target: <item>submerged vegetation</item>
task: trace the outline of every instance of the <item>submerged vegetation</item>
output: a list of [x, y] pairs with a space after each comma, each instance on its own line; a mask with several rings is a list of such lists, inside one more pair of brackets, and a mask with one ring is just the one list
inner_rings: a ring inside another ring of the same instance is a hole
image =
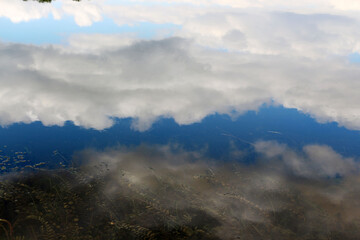
[[113, 165], [97, 155], [99, 164], [52, 170], [39, 169], [35, 171], [13, 175], [9, 174], [3, 176], [0, 185], [0, 239], [8, 240], [97, 239], [244, 239], [274, 239], [313, 240], [318, 239], [335, 240], [360, 239], [360, 219], [358, 214], [360, 207], [356, 205], [359, 191], [354, 190], [341, 200], [328, 197], [333, 193], [339, 193], [345, 183], [327, 180], [286, 179], [287, 184], [283, 185], [281, 177], [262, 172], [262, 170], [236, 165], [224, 167], [212, 167], [201, 163], [159, 164], [150, 153], [144, 153], [151, 158], [145, 161], [137, 156], [132, 155], [132, 161], [122, 160]]
[[129, 186], [124, 186], [118, 194], [109, 196], [102, 191], [106, 180], [102, 178], [88, 179], [81, 173], [74, 170], [62, 170], [52, 171], [42, 170], [35, 173], [29, 173], [25, 176], [16, 176], [0, 183], [0, 202], [1, 230], [0, 239], [87, 239], [188, 239], [219, 239], [213, 235], [213, 229], [220, 224], [215, 218], [196, 208], [192, 209], [180, 210], [163, 208], [158, 200], [142, 194]]

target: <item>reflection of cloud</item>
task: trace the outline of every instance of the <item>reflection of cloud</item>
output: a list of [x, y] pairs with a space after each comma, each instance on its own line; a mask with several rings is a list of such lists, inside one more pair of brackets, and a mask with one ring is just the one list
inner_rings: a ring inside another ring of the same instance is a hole
[[40, 120], [47, 124], [60, 124], [69, 119], [78, 125], [100, 129], [111, 126], [112, 122], [109, 117], [134, 117], [133, 128], [146, 130], [159, 116], [172, 117], [179, 123], [186, 124], [195, 122], [212, 113], [228, 113], [234, 110], [241, 112], [258, 108], [262, 104], [272, 101], [290, 108], [295, 108], [311, 115], [321, 122], [335, 121], [351, 129], [360, 129], [359, 90], [359, 66], [348, 64], [346, 59], [349, 54], [360, 50], [359, 21], [349, 9], [357, 6], [356, 1], [349, 0], [340, 4], [336, 1], [231, 1], [200, 1], [195, 4], [186, 0], [173, 2], [165, 1], [151, 1], [155, 4], [142, 4], [140, 0], [111, 5], [104, 0], [75, 2], [64, 0], [55, 5], [5, 0], [0, 2], [0, 16], [5, 16], [16, 22], [44, 17], [52, 14], [58, 18], [71, 14], [79, 25], [88, 26], [106, 16], [111, 18], [119, 25], [130, 25], [142, 22], [179, 24], [179, 28], [173, 34], [187, 40], [173, 39], [137, 43], [134, 36], [79, 35], [70, 37], [70, 48], [58, 47], [45, 48], [15, 45], [1, 45], [2, 85], [0, 100], [0, 123], [5, 124], [22, 121], [26, 122]]
[[68, 42], [71, 47], [71, 52], [86, 53], [90, 52], [95, 53], [100, 53], [104, 51], [111, 51], [123, 47], [129, 46], [134, 43], [135, 37], [129, 34], [128, 36], [121, 34], [122, 35], [114, 34], [110, 34], [106, 35], [102, 34], [73, 34], [68, 38]]
[[201, 63], [190, 54], [188, 42], [178, 39], [171, 39], [162, 41], [143, 42], [119, 49], [115, 51], [106, 51], [96, 55], [64, 53], [57, 49], [10, 45], [3, 46], [3, 56], [8, 56], [2, 60], [2, 98], [7, 100], [3, 102], [1, 120], [3, 124], [19, 121], [27, 121], [40, 120], [47, 124], [60, 124], [67, 120], [72, 120], [78, 125], [100, 129], [110, 126], [111, 122], [107, 117], [132, 117], [137, 119], [133, 125], [138, 129], [147, 129], [157, 117], [162, 116], [174, 117], [177, 122], [185, 124], [200, 120], [207, 115], [216, 111], [223, 112], [229, 111], [233, 102], [237, 102], [236, 107], [240, 110], [254, 109], [266, 101], [267, 96], [257, 97], [255, 91], [247, 91], [246, 95], [233, 98], [235, 93], [245, 92], [248, 87], [244, 84], [237, 92], [230, 88], [232, 83], [222, 91], [217, 87], [219, 83], [216, 77], [205, 63]]
[[244, 51], [256, 54], [266, 54], [298, 55], [313, 58], [321, 58], [329, 55], [346, 55], [359, 50], [359, 35], [358, 31], [359, 23], [353, 19], [343, 16], [316, 14], [302, 14], [278, 12], [247, 12], [239, 11], [236, 13], [229, 11], [222, 12], [211, 12], [197, 16], [190, 21], [184, 22], [182, 29], [177, 34], [181, 36], [194, 39], [200, 44], [217, 48], [223, 48], [235, 51]]
[[[166, 209], [176, 208], [180, 211], [191, 208], [199, 207], [204, 211], [217, 218], [224, 214], [225, 218], [221, 219], [222, 224], [234, 224], [232, 218], [245, 221], [264, 222], [267, 210], [280, 208], [281, 203], [274, 200], [271, 205], [262, 199], [262, 193], [285, 190], [285, 186], [282, 177], [274, 174], [264, 172], [255, 177], [250, 172], [236, 165], [236, 171], [232, 169], [235, 165], [222, 166], [207, 160], [198, 152], [187, 152], [176, 146], [141, 146], [135, 149], [114, 149], [103, 152], [85, 151], [76, 156], [75, 161], [80, 161], [84, 171], [88, 172], [95, 176], [105, 176], [107, 180], [104, 191], [109, 195], [117, 195], [122, 185], [128, 185], [136, 192], [143, 196], [155, 196], [156, 200], [161, 208]], [[219, 213], [226, 210], [226, 213]]]
[[[105, 179], [103, 190], [108, 197], [113, 195], [115, 199], [121, 199], [123, 194], [130, 199], [140, 199], [156, 209], [173, 216], [167, 217], [173, 221], [178, 218], [177, 224], [186, 224], [186, 220], [182, 220], [177, 211], [183, 212], [187, 209], [200, 209], [216, 219], [222, 224], [215, 229], [222, 239], [233, 239], [237, 236], [258, 236], [258, 234], [277, 236], [273, 239], [291, 239], [293, 235], [301, 239], [308, 239], [309, 234], [317, 234], [318, 238], [333, 235], [335, 230], [342, 234], [348, 234], [346, 228], [353, 224], [360, 209], [355, 203], [360, 192], [357, 175], [348, 175], [336, 182], [331, 179], [317, 177], [323, 173], [327, 174], [330, 168], [338, 168], [347, 165], [350, 160], [342, 157], [326, 146], [308, 146], [304, 148], [305, 155], [301, 156], [289, 148], [274, 142], [256, 142], [256, 149], [273, 157], [280, 155], [285, 165], [292, 161], [294, 156], [300, 157], [309, 164], [308, 168], [316, 167], [319, 162], [323, 165], [327, 163], [334, 166], [326, 166], [322, 169], [317, 169], [318, 173], [313, 169], [301, 178], [293, 178], [293, 173], [297, 176], [298, 172], [274, 166], [279, 163], [274, 157], [265, 164], [246, 166], [240, 165], [235, 162], [222, 163], [210, 161], [197, 152], [187, 152], [176, 146], [141, 146], [133, 149], [123, 148], [108, 150], [104, 152], [97, 152], [90, 150], [79, 153], [74, 160], [80, 161], [84, 172], [88, 173], [92, 180], [98, 177]], [[247, 232], [252, 225], [257, 227], [259, 231]], [[359, 232], [349, 231], [354, 236], [358, 236]], [[339, 230], [339, 224], [345, 227]]]
[[4, 17], [9, 18], [12, 22], [16, 22], [16, 23], [24, 21], [29, 21], [29, 20], [45, 18], [51, 13], [55, 19], [60, 19], [60, 12], [54, 8], [50, 5], [46, 4], [39, 5], [39, 3], [34, 1], [27, 1], [25, 5], [23, 1], [2, 0], [0, 3], [0, 17]]
[[[139, 41], [130, 43], [130, 39], [117, 43], [115, 38], [108, 38], [106, 45], [102, 47], [92, 43], [88, 54], [85, 48], [73, 51], [71, 47], [61, 47], [57, 46], [41, 47], [17, 44], [0, 44], [0, 79], [1, 83], [0, 98], [0, 124], [10, 124], [16, 122], [29, 122], [39, 120], [47, 125], [56, 124], [60, 125], [69, 120], [80, 126], [102, 129], [112, 125], [111, 117], [134, 118], [133, 128], [145, 130], [159, 117], [173, 117], [179, 124], [189, 124], [199, 121], [206, 116], [216, 112], [221, 113], [242, 112], [256, 109], [263, 104], [273, 101], [287, 107], [296, 108], [313, 116], [321, 122], [335, 121], [352, 129], [360, 129], [359, 84], [358, 78], [360, 69], [356, 66], [342, 63], [342, 59], [333, 58], [313, 60], [296, 57], [292, 57], [230, 53], [201, 48], [187, 40], [176, 38], [154, 41]], [[88, 44], [84, 37], [84, 47]]]
[[308, 145], [303, 148], [303, 153], [298, 153], [288, 148], [286, 145], [271, 141], [259, 141], [254, 145], [257, 152], [264, 154], [267, 158], [274, 159], [280, 159], [287, 171], [290, 171], [299, 176], [312, 178], [321, 177], [334, 177], [338, 175], [343, 176], [350, 175], [359, 171], [359, 164], [355, 162], [353, 158], [344, 158], [328, 146], [320, 145]]
[[81, 26], [88, 26], [105, 18], [110, 18], [119, 25], [131, 25], [145, 22], [157, 24], [171, 23], [181, 26], [179, 30], [173, 33], [177, 36], [193, 39], [199, 44], [215, 48], [227, 49], [233, 51], [245, 51], [257, 54], [274, 54], [299, 55], [307, 57], [322, 57], [330, 55], [346, 55], [360, 50], [359, 35], [359, 20], [354, 11], [360, 11], [358, 2], [353, 0], [343, 1], [300, 1], [252, 1], [248, 0], [240, 1], [227, 0], [202, 1], [195, 4], [191, 1], [184, 0], [180, 1], [145, 1], [126, 1], [118, 4], [108, 3], [104, 0], [75, 2], [71, 0], [62, 0], [56, 6], [49, 4], [36, 5], [28, 3], [16, 2], [7, 0], [0, 3], [0, 16], [5, 16], [16, 22], [46, 17], [51, 13], [58, 18], [69, 15], [74, 17], [76, 23]]
[[74, 17], [75, 22], [80, 26], [90, 26], [95, 22], [101, 21], [102, 19], [102, 11], [100, 3], [104, 2], [102, 1], [97, 1], [97, 3], [95, 3], [89, 4], [88, 2], [84, 1], [79, 2], [67, 1], [63, 1], [63, 5], [62, 5], [61, 9], [64, 13]]
[[[310, 12], [315, 10], [319, 11], [342, 10], [351, 10], [353, 11], [360, 10], [360, 6], [358, 0], [345, 0], [340, 2], [336, 0], [306, 0], [302, 1], [290, 0], [275, 0], [271, 1], [255, 0], [201, 0], [194, 2], [190, 0], [151, 0], [152, 3], [176, 3], [181, 4], [188, 3], [196, 5], [207, 6], [211, 5], [226, 6], [234, 8], [243, 8], [254, 7], [274, 9], [282, 9], [304, 11], [310, 11]], [[145, 2], [148, 0], [130, 0], [130, 2], [138, 3]]]
[[[23, 11], [28, 8], [33, 7], [39, 9], [57, 9], [62, 12], [66, 13], [75, 17], [76, 21], [79, 25], [87, 25], [97, 21], [98, 18], [93, 16], [107, 15], [119, 19], [127, 20], [125, 24], [141, 21], [162, 22], [168, 21], [182, 23], [192, 16], [201, 14], [205, 12], [222, 12], [227, 9], [234, 11], [244, 9], [258, 9], [270, 11], [285, 11], [301, 13], [319, 13], [352, 14], [352, 12], [360, 10], [360, 6], [358, 0], [345, 0], [341, 1], [333, 0], [329, 1], [317, 0], [296, 1], [282, 0], [267, 1], [245, 0], [200, 0], [195, 2], [190, 0], [155, 0], [147, 1], [139, 0], [119, 1], [116, 5], [113, 1], [110, 3], [103, 0], [99, 0], [76, 2], [69, 0], [58, 0], [56, 6], [49, 4], [40, 4], [29, 1], [25, 3], [7, 0], [3, 0], [1, 3], [2, 16], [10, 18], [14, 22], [30, 20], [48, 16], [46, 12]], [[22, 12], [23, 16], [19, 17]]]

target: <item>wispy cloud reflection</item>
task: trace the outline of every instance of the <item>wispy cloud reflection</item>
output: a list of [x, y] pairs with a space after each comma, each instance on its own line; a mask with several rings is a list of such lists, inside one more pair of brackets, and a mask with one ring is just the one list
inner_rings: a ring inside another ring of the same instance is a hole
[[[271, 236], [288, 239], [295, 236], [299, 239], [307, 239], [311, 237], [323, 238], [338, 235], [343, 236], [345, 240], [360, 234], [353, 229], [357, 226], [356, 220], [360, 209], [355, 203], [360, 193], [357, 183], [360, 179], [353, 171], [343, 172], [345, 163], [334, 165], [333, 159], [342, 157], [327, 146], [308, 145], [303, 150], [308, 159], [300, 159], [307, 170], [312, 169], [312, 173], [304, 171], [300, 172], [299, 167], [289, 164], [301, 155], [290, 149], [275, 142], [257, 142], [256, 149], [265, 155], [254, 165], [246, 166], [231, 162], [225, 164], [205, 159], [199, 152], [187, 152], [176, 146], [142, 146], [132, 149], [122, 148], [109, 150], [104, 152], [85, 151], [77, 156], [77, 161], [82, 161], [83, 171], [90, 173], [91, 178], [102, 177], [106, 179], [102, 191], [109, 196], [119, 197], [125, 195], [130, 198], [140, 198], [153, 203], [155, 207], [169, 212], [169, 218], [173, 210], [182, 211], [189, 209], [197, 209], [205, 212], [221, 223], [212, 229], [212, 233], [223, 239], [233, 239], [239, 236], [246, 236], [250, 239], [261, 239], [265, 236]], [[342, 179], [330, 177], [336, 171], [342, 174]], [[281, 161], [273, 158], [282, 153]], [[184, 219], [180, 220], [176, 224], [186, 224]], [[318, 166], [314, 159], [323, 162]], [[359, 164], [352, 162], [352, 167]], [[352, 232], [347, 231], [352, 228]]]

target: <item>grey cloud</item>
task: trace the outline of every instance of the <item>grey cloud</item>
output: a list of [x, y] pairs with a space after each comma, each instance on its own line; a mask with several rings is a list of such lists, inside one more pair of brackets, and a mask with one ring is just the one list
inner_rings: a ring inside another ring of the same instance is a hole
[[204, 1], [198, 5], [188, 1], [177, 1], [172, 4], [158, 4], [164, 1], [149, 1], [154, 4], [143, 5], [141, 1], [135, 1], [131, 4], [109, 4], [102, 0], [89, 2], [85, 1], [77, 2], [62, 0], [58, 6], [49, 5], [39, 6], [33, 3], [14, 2], [8, 0], [0, 2], [0, 16], [8, 17], [15, 22], [47, 17], [51, 13], [57, 18], [67, 15], [73, 16], [77, 24], [81, 26], [89, 26], [94, 22], [101, 21], [104, 16], [111, 18], [119, 25], [131, 25], [143, 22], [158, 24], [175, 24], [179, 26], [178, 30], [173, 33], [177, 36], [192, 39], [202, 46], [225, 49], [232, 51], [245, 51], [257, 54], [274, 54], [297, 55], [314, 58], [320, 58], [335, 55], [346, 55], [359, 51], [359, 20], [358, 16], [359, 4], [353, 0], [339, 2], [335, 1], [317, 1], [297, 3], [293, 1], [279, 1], [268, 3], [261, 1]]
[[[259, 234], [266, 236], [271, 235], [275, 239], [283, 238], [288, 239], [295, 235], [300, 239], [308, 239], [310, 234], [314, 234], [320, 237], [330, 236], [336, 232], [344, 234], [344, 239], [351, 238], [345, 234], [346, 230], [338, 228], [338, 223], [350, 227], [360, 210], [354, 202], [359, 195], [358, 180], [358, 175], [347, 175], [342, 179], [336, 182], [327, 178], [318, 178], [318, 173], [328, 173], [328, 169], [314, 169], [307, 175], [297, 178], [299, 172], [286, 170], [277, 168], [277, 157], [281, 156], [284, 163], [291, 162], [295, 156], [309, 162], [309, 168], [315, 165], [320, 161], [323, 166], [330, 157], [330, 164], [347, 165], [350, 160], [341, 156], [326, 146], [306, 146], [303, 155], [277, 142], [256, 142], [256, 150], [269, 154], [272, 159], [263, 164], [260, 160], [257, 164], [245, 166], [235, 162], [220, 163], [204, 158], [201, 152], [187, 152], [177, 145], [155, 146], [142, 146], [134, 148], [127, 148], [121, 147], [100, 152], [86, 150], [77, 154], [74, 158], [91, 183], [98, 178], [102, 179], [103, 187], [100, 192], [110, 198], [121, 199], [123, 195], [130, 199], [140, 199], [156, 209], [167, 214], [165, 219], [169, 219], [172, 224], [186, 225], [187, 221], [173, 211], [185, 212], [189, 209], [200, 209], [218, 221], [220, 225], [213, 229], [214, 233], [222, 239], [233, 239], [237, 236], [247, 236], [247, 239], [259, 239]], [[259, 231], [250, 231], [251, 226], [255, 226]], [[357, 236], [360, 232], [350, 231], [353, 236]], [[159, 226], [148, 224], [153, 229]]]
[[345, 175], [358, 172], [359, 168], [359, 164], [355, 160], [351, 158], [345, 158], [338, 154], [332, 149], [330, 147], [324, 146], [314, 145], [304, 146], [304, 151], [312, 163], [315, 165], [314, 170], [318, 171], [322, 174], [329, 176], [334, 176], [337, 174], [344, 176]]
[[313, 178], [317, 178], [343, 176], [352, 176], [359, 172], [360, 166], [358, 162], [353, 158], [346, 158], [338, 154], [330, 147], [323, 145], [308, 145], [304, 146], [302, 152], [297, 152], [291, 149], [284, 144], [280, 144], [274, 141], [257, 141], [254, 146], [256, 151], [264, 155], [267, 159], [278, 160], [278, 167], [283, 167], [286, 171], [301, 177]]
[[[232, 2], [224, 2], [217, 5], [213, 2], [200, 6], [202, 7], [186, 4], [177, 4], [146, 6], [135, 4], [131, 6], [104, 6], [104, 14], [110, 16], [120, 25], [132, 24], [142, 22], [148, 22], [157, 24], [170, 23], [180, 25], [179, 29], [174, 31], [175, 36], [193, 39], [199, 44], [207, 47], [225, 49], [232, 51], [244, 51], [256, 54], [275, 54], [296, 55], [313, 58], [322, 58], [334, 55], [347, 55], [359, 51], [359, 34], [357, 30], [359, 26], [359, 20], [357, 16], [349, 11], [335, 11], [329, 6], [325, 8], [316, 5], [311, 9], [304, 10], [301, 4], [279, 2], [273, 6], [262, 3], [263, 7], [257, 8], [250, 8], [247, 4], [239, 8], [235, 7]], [[291, 6], [282, 8], [283, 4]]]
[[[107, 183], [104, 190], [108, 195], [118, 194], [119, 185], [128, 185], [145, 195], [154, 195], [166, 185], [169, 191], [157, 197], [161, 204], [162, 208], [169, 208], [186, 209], [195, 206], [200, 207], [212, 216], [220, 217], [220, 211], [229, 211], [224, 223], [234, 224], [230, 218], [259, 222], [265, 221], [265, 215], [263, 211], [279, 208], [281, 203], [274, 200], [273, 205], [263, 200], [258, 196], [265, 192], [285, 190], [285, 186], [282, 177], [271, 173], [264, 172], [256, 177], [244, 168], [233, 164], [223, 165], [204, 158], [200, 152], [186, 152], [178, 146], [142, 146], [131, 149], [123, 148], [113, 149], [103, 152], [95, 152], [91, 150], [81, 152], [74, 158], [74, 162], [80, 162], [80, 167], [91, 176], [107, 176]], [[246, 183], [241, 179], [247, 179]]]
[[195, 17], [190, 21], [184, 22], [182, 29], [176, 34], [189, 38], [193, 38], [200, 44], [217, 48], [223, 48], [233, 51], [244, 51], [256, 54], [286, 55], [289, 56], [298, 55], [310, 58], [326, 58], [330, 55], [347, 55], [353, 52], [359, 51], [359, 34], [357, 30], [359, 26], [359, 22], [350, 16], [344, 15], [318, 14], [302, 14], [291, 12], [239, 11], [229, 11], [209, 12]]
[[49, 46], [35, 46], [16, 44], [0, 44], [1, 75], [0, 106], [0, 121], [3, 126], [16, 122], [42, 121], [46, 125], [61, 125], [68, 120], [72, 121], [77, 125], [88, 128], [103, 129], [111, 126], [113, 117], [134, 119], [133, 127], [139, 130], [147, 130], [158, 117], [172, 117], [180, 124], [189, 124], [200, 121], [209, 114], [217, 113], [232, 114], [236, 112], [240, 114], [249, 110], [256, 110], [259, 106], [273, 102], [291, 108], [295, 108], [314, 117], [321, 122], [334, 121], [351, 129], [360, 129], [360, 115], [358, 89], [360, 89], [357, 79], [360, 69], [357, 65], [345, 63], [342, 58], [321, 59], [313, 60], [297, 57], [287, 57], [225, 52], [199, 47], [191, 41], [179, 38], [149, 41], [136, 41], [130, 44], [95, 49], [89, 53], [73, 51], [71, 47]]
[[229, 98], [215, 88], [204, 86], [205, 81], [209, 81], [209, 85], [216, 83], [215, 78], [206, 64], [199, 62], [190, 54], [186, 48], [191, 46], [188, 42], [180, 39], [170, 39], [161, 41], [140, 42], [111, 52], [106, 50], [99, 55], [69, 53], [52, 47], [40, 47], [5, 44], [1, 46], [2, 55], [1, 64], [2, 104], [1, 111], [3, 116], [9, 116], [1, 119], [3, 125], [13, 122], [39, 120], [47, 124], [61, 124], [68, 119], [78, 125], [100, 129], [111, 126], [111, 122], [108, 117], [132, 117], [139, 120], [137, 125], [139, 129], [146, 129], [152, 121], [161, 116], [174, 117], [180, 123], [189, 123], [200, 120], [208, 114], [228, 107]]

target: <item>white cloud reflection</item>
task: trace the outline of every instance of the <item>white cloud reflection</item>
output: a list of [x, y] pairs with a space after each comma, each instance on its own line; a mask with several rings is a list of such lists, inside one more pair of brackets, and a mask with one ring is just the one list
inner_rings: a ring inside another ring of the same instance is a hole
[[296, 57], [292, 57], [221, 52], [202, 48], [187, 40], [176, 38], [163, 40], [135, 42], [131, 44], [120, 43], [118, 47], [98, 49], [91, 53], [73, 52], [71, 47], [43, 47], [15, 44], [0, 44], [1, 87], [0, 94], [0, 116], [1, 124], [9, 124], [20, 121], [27, 122], [39, 120], [48, 125], [56, 124], [60, 125], [69, 119], [78, 125], [100, 129], [111, 126], [112, 122], [109, 117], [134, 118], [134, 127], [139, 130], [146, 130], [159, 117], [173, 117], [179, 124], [188, 124], [199, 121], [207, 115], [215, 113], [229, 113], [234, 110], [240, 113], [249, 110], [255, 110], [264, 103], [274, 102], [289, 107], [298, 109], [313, 116], [321, 122], [335, 121], [352, 129], [360, 129], [359, 110], [358, 79], [360, 68], [345, 62], [340, 58], [314, 60]]
[[48, 125], [60, 125], [69, 120], [80, 126], [102, 129], [112, 126], [112, 117], [134, 117], [133, 128], [146, 131], [158, 117], [173, 117], [179, 124], [188, 124], [200, 121], [203, 117], [216, 112], [230, 114], [234, 110], [240, 113], [250, 110], [255, 110], [264, 103], [274, 103], [297, 109], [314, 117], [320, 122], [334, 121], [351, 129], [360, 130], [359, 65], [348, 63], [348, 54], [360, 51], [359, 20], [355, 12], [360, 10], [355, 1], [338, 2], [334, 1], [244, 1], [200, 1], [195, 4], [189, 1], [153, 1], [143, 4], [139, 1], [126, 1], [116, 4], [101, 0], [76, 2], [64, 0], [55, 5], [5, 0], [0, 3], [0, 16], [9, 17], [13, 22], [26, 21], [52, 15], [58, 19], [68, 15], [72, 15], [79, 26], [87, 26], [108, 16], [120, 25], [143, 22], [177, 24], [181, 27], [174, 32], [174, 38], [162, 39], [160, 35], [152, 41], [142, 41], [131, 35], [74, 35], [69, 38], [69, 46], [35, 46], [16, 44], [0, 44], [0, 123], [5, 125], [17, 122], [29, 122], [39, 120]]

